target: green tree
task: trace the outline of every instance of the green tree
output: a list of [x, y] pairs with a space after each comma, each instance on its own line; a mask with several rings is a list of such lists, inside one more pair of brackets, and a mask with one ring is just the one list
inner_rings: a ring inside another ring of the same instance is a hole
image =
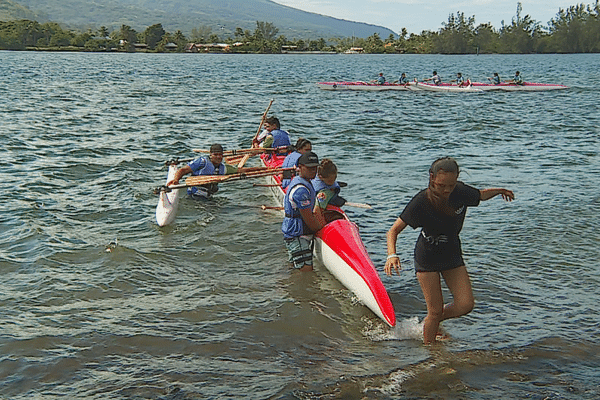
[[204, 25], [202, 25], [197, 28], [192, 29], [191, 34], [190, 40], [195, 43], [207, 43], [209, 42], [209, 38], [212, 33], [212, 28], [208, 26]]
[[473, 39], [473, 43], [479, 53], [497, 53], [499, 48], [499, 36], [498, 32], [494, 29], [492, 25], [488, 23], [478, 25], [475, 29], [475, 34]]
[[137, 32], [128, 25], [122, 25], [117, 35], [118, 39], [122, 41], [122, 46], [126, 51], [131, 52], [135, 52], [135, 46], [134, 46], [137, 41]]
[[474, 30], [475, 16], [465, 18], [464, 13], [457, 12], [455, 17], [453, 14], [449, 14], [448, 22], [443, 24], [443, 26], [433, 40], [434, 46], [434, 51], [439, 53], [456, 54], [474, 53], [476, 49], [473, 45], [473, 40], [475, 35]]
[[274, 41], [279, 31], [279, 29], [275, 27], [273, 23], [268, 22], [256, 21], [256, 26], [255, 35], [260, 32], [260, 36], [267, 41]]
[[366, 40], [366, 44], [364, 47], [365, 51], [369, 53], [374, 53], [379, 54], [384, 53], [384, 44], [383, 42], [377, 33], [372, 34], [374, 35], [369, 36]]
[[583, 4], [572, 6], [566, 9], [560, 9], [556, 17], [551, 20], [549, 24], [550, 37], [550, 51], [567, 53], [596, 52], [600, 51], [600, 21], [599, 17], [600, 11], [600, 5], [598, 0], [594, 6], [587, 6]]
[[513, 17], [511, 25], [505, 26], [503, 22], [500, 32], [500, 43], [504, 52], [523, 54], [528, 53], [533, 53], [536, 49], [536, 43], [541, 35], [542, 31], [539, 23], [533, 20], [529, 15], [521, 16], [522, 10], [522, 5], [519, 1], [517, 5], [517, 12], [515, 17]]
[[100, 38], [105, 38], [109, 36], [109, 32], [107, 28], [105, 26], [101, 26], [99, 30], [98, 31], [98, 36], [102, 37]]
[[166, 33], [161, 23], [150, 26], [142, 33], [143, 40], [148, 46], [149, 50], [154, 50], [159, 42], [163, 39], [163, 37]]

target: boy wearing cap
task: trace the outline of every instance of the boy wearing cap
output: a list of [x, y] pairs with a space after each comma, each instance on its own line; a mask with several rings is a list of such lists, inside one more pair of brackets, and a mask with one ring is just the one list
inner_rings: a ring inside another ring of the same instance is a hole
[[[206, 157], [200, 157], [192, 161], [187, 165], [179, 169], [174, 176], [173, 180], [168, 181], [167, 186], [178, 184], [180, 179], [185, 175], [190, 173], [194, 176], [203, 175], [225, 175], [243, 172], [243, 168], [238, 168], [234, 166], [223, 163], [223, 147], [219, 144], [213, 144], [210, 148], [210, 154]], [[203, 185], [188, 188], [188, 194], [194, 198], [209, 198], [218, 191], [218, 185], [215, 183], [211, 184]]]
[[313, 213], [316, 196], [311, 180], [315, 178], [319, 161], [317, 155], [312, 152], [306, 152], [298, 160], [298, 166], [299, 174], [292, 179], [288, 187], [284, 200], [285, 217], [282, 226], [282, 230], [290, 262], [298, 269], [302, 271], [312, 271], [313, 267], [312, 255], [313, 243], [313, 234], [322, 228], [324, 224], [321, 218]]

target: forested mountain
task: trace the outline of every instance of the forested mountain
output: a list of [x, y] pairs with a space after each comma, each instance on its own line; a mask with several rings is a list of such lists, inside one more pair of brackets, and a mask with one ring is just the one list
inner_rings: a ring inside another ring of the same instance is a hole
[[32, 20], [38, 20], [44, 21], [47, 17], [41, 14], [37, 14], [26, 7], [11, 0], [0, 0], [0, 21], [19, 20], [23, 19]]
[[[57, 22], [74, 29], [97, 29], [104, 25], [110, 31], [118, 29], [124, 24], [141, 32], [149, 26], [159, 23], [168, 31], [174, 32], [179, 30], [186, 34], [199, 27], [208, 27], [220, 37], [233, 37], [237, 27], [253, 31], [256, 27], [256, 21], [271, 22], [279, 29], [279, 33], [290, 39], [299, 38], [361, 37], [365, 38], [376, 33], [382, 37], [387, 37], [394, 32], [387, 28], [368, 24], [348, 21], [302, 11], [275, 3], [269, 0], [102, 0], [0, 0], [0, 5], [25, 6], [41, 22], [50, 21]], [[21, 14], [9, 19], [34, 19]], [[0, 14], [0, 20], [9, 20]]]

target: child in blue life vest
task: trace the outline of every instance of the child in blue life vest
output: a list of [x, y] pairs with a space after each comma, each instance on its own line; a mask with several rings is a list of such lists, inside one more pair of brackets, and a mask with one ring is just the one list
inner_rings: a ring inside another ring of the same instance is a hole
[[317, 177], [311, 181], [316, 194], [316, 202], [319, 208], [323, 210], [330, 204], [339, 207], [343, 206], [347, 201], [339, 195], [340, 187], [337, 181], [337, 167], [332, 160], [325, 158], [322, 159], [318, 169]]

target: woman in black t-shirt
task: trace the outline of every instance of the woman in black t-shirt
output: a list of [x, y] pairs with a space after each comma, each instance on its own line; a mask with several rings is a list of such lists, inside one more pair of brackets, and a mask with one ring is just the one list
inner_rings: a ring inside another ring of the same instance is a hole
[[[396, 243], [399, 233], [407, 226], [422, 229], [416, 244], [414, 253], [415, 267], [418, 279], [426, 301], [428, 314], [424, 321], [424, 344], [435, 342], [440, 322], [444, 320], [465, 315], [473, 309], [474, 301], [470, 280], [463, 260], [459, 235], [465, 219], [467, 207], [478, 205], [481, 200], [485, 201], [500, 194], [506, 201], [514, 200], [514, 192], [503, 188], [494, 188], [479, 190], [458, 181], [459, 167], [454, 158], [446, 157], [434, 161], [429, 172], [429, 187], [414, 196], [387, 234], [387, 243], [388, 255], [385, 267], [386, 274], [391, 275], [394, 269], [398, 274], [401, 267], [399, 258], [396, 253]], [[453, 296], [453, 303], [444, 305], [440, 277], [443, 277]]]

